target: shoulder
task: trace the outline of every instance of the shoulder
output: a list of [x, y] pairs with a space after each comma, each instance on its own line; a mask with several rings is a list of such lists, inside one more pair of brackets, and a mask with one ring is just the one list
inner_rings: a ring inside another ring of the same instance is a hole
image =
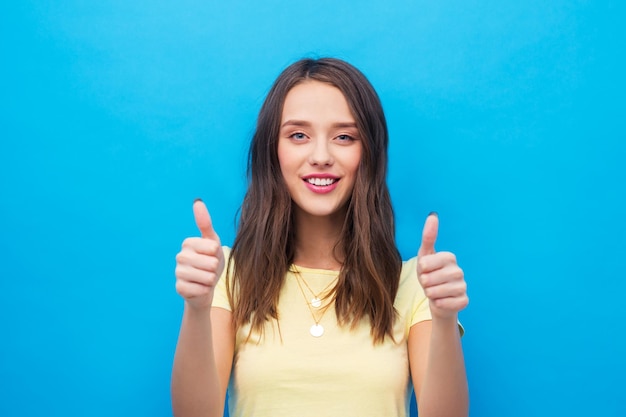
[[417, 257], [413, 257], [403, 262], [400, 275], [399, 282], [398, 293], [396, 299], [396, 303], [404, 301], [411, 303], [415, 302], [416, 297], [421, 300], [426, 298], [417, 276]]
[[[215, 289], [213, 304], [214, 307], [219, 307], [227, 310], [232, 311], [232, 308], [228, 294], [227, 283], [232, 275], [234, 267], [233, 261], [231, 258], [231, 248], [227, 246], [222, 246], [224, 256], [225, 264], [224, 270], [222, 272]], [[228, 284], [230, 287], [230, 281]]]
[[430, 313], [428, 300], [419, 282], [417, 275], [417, 258], [413, 257], [403, 262], [400, 277], [399, 287], [394, 306], [397, 311], [407, 324], [407, 333], [409, 326], [419, 321], [425, 320], [430, 318]]
[[420, 291], [421, 289], [417, 276], [417, 257], [413, 257], [405, 261], [403, 261], [400, 275], [399, 291], [407, 291], [411, 292]]

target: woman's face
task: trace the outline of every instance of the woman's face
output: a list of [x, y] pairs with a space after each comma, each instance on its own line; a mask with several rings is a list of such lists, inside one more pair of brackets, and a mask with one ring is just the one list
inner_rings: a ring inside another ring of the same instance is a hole
[[301, 83], [292, 88], [286, 96], [282, 114], [278, 145], [278, 155], [281, 171], [291, 196], [301, 214], [316, 216], [330, 216], [343, 212], [351, 195], [362, 153], [362, 142], [354, 119], [345, 98], [339, 89], [327, 83], [310, 80]]

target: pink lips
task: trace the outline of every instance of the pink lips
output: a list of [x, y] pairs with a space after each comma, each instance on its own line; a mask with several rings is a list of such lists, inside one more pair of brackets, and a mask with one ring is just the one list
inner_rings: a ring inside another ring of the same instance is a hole
[[[302, 177], [307, 188], [313, 192], [320, 194], [324, 194], [333, 191], [337, 186], [340, 179], [336, 176], [328, 174], [311, 174], [306, 176]], [[328, 185], [316, 185], [312, 184], [307, 180], [313, 178], [326, 179], [328, 178], [336, 180], [332, 184]]]

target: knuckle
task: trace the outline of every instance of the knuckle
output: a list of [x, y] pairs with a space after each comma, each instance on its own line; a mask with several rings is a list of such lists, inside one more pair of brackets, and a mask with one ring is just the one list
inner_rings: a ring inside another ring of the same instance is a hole
[[194, 242], [197, 238], [194, 238], [191, 237], [183, 239], [182, 248], [188, 248], [193, 246]]
[[209, 287], [215, 287], [219, 278], [214, 272], [211, 272], [207, 274], [206, 285]]
[[189, 262], [189, 258], [186, 252], [186, 251], [183, 250], [176, 255], [176, 262], [179, 264], [185, 264]]
[[420, 274], [419, 277], [419, 281], [422, 287], [425, 288], [428, 286], [429, 282], [429, 278], [427, 274]]
[[432, 289], [430, 288], [424, 288], [424, 293], [427, 298], [431, 298], [432, 294]]
[[208, 259], [207, 266], [210, 271], [215, 271], [218, 269], [219, 265], [219, 259], [218, 259], [215, 257], [211, 257]]
[[182, 278], [184, 275], [184, 267], [180, 265], [177, 265], [175, 269], [175, 275], [177, 279], [182, 279]]
[[187, 287], [183, 281], [177, 280], [175, 285], [176, 291], [177, 293], [183, 297], [187, 297], [189, 296], [188, 289]]
[[456, 263], [456, 256], [454, 253], [450, 252], [441, 252], [443, 258], [445, 259], [446, 263], [450, 263], [452, 264]]
[[188, 267], [184, 266], [180, 266], [176, 268], [176, 276], [179, 281], [185, 282], [190, 281], [190, 276], [191, 272]]
[[463, 270], [459, 267], [457, 267], [454, 272], [454, 278], [456, 278], [458, 280], [463, 280], [464, 276], [464, 274]]
[[219, 242], [220, 241], [211, 240], [207, 240], [207, 249], [211, 254], [216, 255], [221, 251], [221, 246]]

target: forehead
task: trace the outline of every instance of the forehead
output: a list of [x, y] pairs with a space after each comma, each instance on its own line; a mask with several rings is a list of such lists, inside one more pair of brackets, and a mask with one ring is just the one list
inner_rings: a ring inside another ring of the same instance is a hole
[[330, 84], [313, 80], [307, 80], [296, 85], [287, 93], [283, 107], [282, 117], [282, 121], [292, 119], [307, 120], [311, 119], [328, 120], [347, 122], [354, 122], [354, 118], [346, 99], [342, 92], [336, 87]]

